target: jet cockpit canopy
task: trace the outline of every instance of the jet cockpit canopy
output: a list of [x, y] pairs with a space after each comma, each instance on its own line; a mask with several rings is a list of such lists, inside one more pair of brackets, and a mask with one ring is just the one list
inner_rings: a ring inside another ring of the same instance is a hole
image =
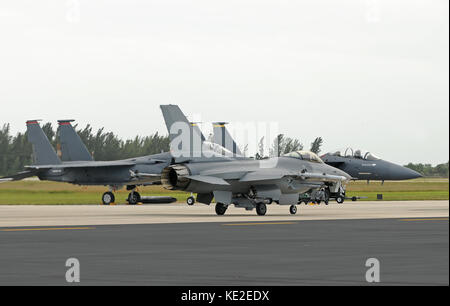
[[295, 158], [308, 161], [319, 163], [323, 163], [322, 159], [316, 154], [312, 152], [308, 151], [295, 151], [283, 155], [284, 157], [288, 157]]
[[349, 147], [343, 150], [339, 150], [331, 154], [331, 155], [345, 157], [350, 157], [367, 160], [377, 160], [381, 159], [374, 154], [366, 150], [363, 150], [359, 149], [353, 150], [353, 149]]

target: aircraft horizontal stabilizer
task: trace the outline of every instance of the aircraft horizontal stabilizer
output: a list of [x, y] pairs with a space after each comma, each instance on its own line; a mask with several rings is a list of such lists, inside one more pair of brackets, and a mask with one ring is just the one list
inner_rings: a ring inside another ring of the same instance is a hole
[[23, 171], [16, 174], [9, 176], [1, 178], [0, 179], [0, 183], [5, 182], [11, 181], [22, 180], [22, 179], [34, 176], [37, 174], [37, 171]]
[[120, 161], [90, 161], [92, 162], [86, 161], [88, 162], [67, 162], [63, 164], [43, 165], [37, 165], [25, 166], [25, 168], [32, 169], [49, 169], [56, 168], [60, 169], [67, 168], [89, 168], [112, 167], [123, 167], [127, 166], [130, 167], [136, 165], [136, 162]]
[[216, 177], [211, 176], [197, 175], [193, 175], [191, 176], [187, 176], [189, 179], [198, 181], [210, 184], [219, 185], [230, 185], [224, 179]]

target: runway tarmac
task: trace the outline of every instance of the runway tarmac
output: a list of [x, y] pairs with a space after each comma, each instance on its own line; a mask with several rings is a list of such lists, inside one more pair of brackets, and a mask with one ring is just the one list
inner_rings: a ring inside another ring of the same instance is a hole
[[216, 216], [213, 205], [196, 204], [192, 207], [185, 204], [139, 205], [132, 206], [128, 205], [105, 206], [97, 205], [0, 205], [0, 227], [33, 226], [63, 226], [86, 225], [127, 224], [189, 223], [204, 222], [235, 222], [258, 221], [289, 221], [359, 219], [439, 217], [449, 217], [449, 201], [395, 201], [391, 202], [383, 201], [368, 202], [364, 201], [358, 202], [348, 201], [340, 205], [334, 202], [329, 205], [299, 205], [297, 215], [289, 215], [289, 206], [269, 205], [267, 215], [258, 217], [254, 211], [246, 211], [240, 208], [230, 207], [224, 216]]
[[378, 258], [381, 266], [381, 283], [387, 285], [408, 284], [449, 285], [449, 240], [448, 231], [449, 201], [381, 202], [347, 202], [341, 204], [299, 206], [299, 213], [293, 216], [288, 213], [288, 206], [269, 205], [266, 217], [231, 206], [225, 216], [215, 216], [214, 207], [197, 204], [191, 207], [184, 204], [123, 206], [70, 205], [64, 206], [0, 206], [0, 285], [65, 285], [66, 260], [75, 256], [81, 263], [81, 285], [332, 285], [365, 284], [366, 262], [367, 258]]
[[252, 222], [231, 222], [226, 218], [221, 218], [219, 222], [126, 225], [102, 225], [96, 226], [0, 228], [0, 285], [65, 285], [66, 261], [70, 257], [80, 261], [80, 285], [241, 285], [245, 286], [280, 285], [371, 285], [364, 280], [367, 269], [365, 265], [367, 258], [377, 258], [380, 263], [380, 280], [382, 285], [449, 285], [449, 228], [448, 217], [432, 218], [413, 218], [330, 220], [312, 220], [270, 221], [254, 217]]

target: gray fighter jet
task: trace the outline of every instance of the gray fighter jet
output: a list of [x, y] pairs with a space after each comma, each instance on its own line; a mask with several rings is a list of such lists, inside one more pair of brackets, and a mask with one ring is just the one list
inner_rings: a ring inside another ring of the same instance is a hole
[[[218, 215], [223, 215], [231, 204], [249, 210], [256, 208], [257, 215], [264, 215], [267, 210], [266, 205], [274, 202], [281, 205], [290, 205], [290, 214], [296, 214], [299, 195], [308, 191], [324, 189], [326, 194], [338, 192], [348, 181], [351, 177], [343, 171], [325, 164], [315, 153], [303, 151], [289, 153], [284, 156], [259, 161], [235, 156], [231, 151], [231, 157], [222, 157], [218, 159], [203, 157], [199, 159], [174, 159], [172, 163], [163, 170], [161, 176], [161, 182], [166, 189], [173, 190], [181, 190], [197, 194], [196, 201], [210, 205], [214, 197], [216, 202], [215, 210]], [[166, 121], [166, 125], [173, 143], [181, 134], [173, 134], [179, 129], [173, 128], [173, 124], [187, 124], [185, 118], [180, 122]], [[176, 147], [171, 147], [171, 151], [191, 151], [193, 150]], [[164, 108], [169, 106], [161, 106], [164, 114]]]
[[352, 148], [348, 148], [342, 151], [340, 150], [333, 153], [328, 153], [323, 155], [322, 158], [327, 164], [340, 169], [351, 175], [353, 179], [358, 180], [380, 180], [383, 182], [386, 180], [407, 180], [421, 177], [422, 175], [413, 170], [382, 159], [367, 151], [359, 150], [353, 150]]
[[114, 161], [94, 161], [92, 157], [70, 124], [71, 121], [60, 121], [60, 129], [67, 129], [61, 138], [61, 147], [65, 161], [60, 160], [40, 126], [38, 120], [27, 121], [27, 129], [28, 139], [32, 144], [34, 161], [32, 165], [26, 166], [27, 170], [14, 175], [1, 178], [0, 181], [11, 181], [23, 179], [27, 177], [36, 176], [41, 180], [45, 180], [70, 183], [80, 185], [98, 185], [109, 186], [110, 190], [102, 195], [102, 201], [105, 205], [115, 202], [113, 191], [125, 185], [130, 192], [128, 199], [129, 204], [135, 204], [140, 201], [140, 194], [134, 191], [136, 186], [147, 185], [160, 181], [160, 176], [162, 169], [169, 165], [172, 158], [171, 153], [165, 153]]

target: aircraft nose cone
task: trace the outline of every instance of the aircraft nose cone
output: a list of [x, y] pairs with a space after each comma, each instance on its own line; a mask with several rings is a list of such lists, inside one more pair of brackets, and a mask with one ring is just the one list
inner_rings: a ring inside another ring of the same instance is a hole
[[391, 179], [394, 180], [405, 180], [417, 178], [421, 177], [423, 176], [419, 173], [411, 169], [401, 166], [397, 165], [393, 164], [395, 165], [391, 165], [390, 170]]

